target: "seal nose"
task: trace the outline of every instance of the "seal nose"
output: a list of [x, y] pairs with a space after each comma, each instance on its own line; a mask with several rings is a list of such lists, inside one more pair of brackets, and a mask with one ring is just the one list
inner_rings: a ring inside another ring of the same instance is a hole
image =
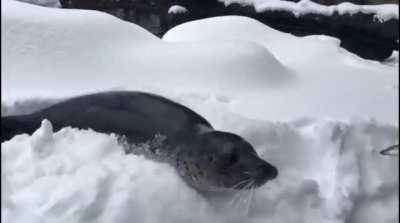
[[269, 179], [274, 179], [278, 176], [278, 172], [277, 168], [271, 165], [270, 165], [269, 169], [270, 167], [270, 174], [271, 178]]
[[266, 180], [270, 180], [274, 179], [278, 176], [278, 172], [277, 168], [266, 162], [258, 166], [258, 175], [260, 178], [264, 178]]

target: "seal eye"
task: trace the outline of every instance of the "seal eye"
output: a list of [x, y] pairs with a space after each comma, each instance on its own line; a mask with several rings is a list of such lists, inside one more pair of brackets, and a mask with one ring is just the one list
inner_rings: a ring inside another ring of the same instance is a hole
[[233, 165], [238, 162], [239, 159], [239, 155], [235, 153], [230, 153], [232, 154], [222, 156], [220, 160], [219, 159], [219, 164], [222, 166], [229, 166]]

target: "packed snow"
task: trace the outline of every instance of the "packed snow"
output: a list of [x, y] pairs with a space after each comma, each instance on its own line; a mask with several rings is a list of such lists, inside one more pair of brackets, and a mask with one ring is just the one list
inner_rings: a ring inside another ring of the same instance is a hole
[[224, 2], [225, 5], [229, 5], [233, 3], [238, 3], [244, 5], [252, 5], [257, 12], [272, 11], [287, 11], [293, 13], [296, 17], [301, 16], [307, 14], [318, 14], [327, 16], [331, 16], [336, 13], [340, 15], [347, 14], [352, 15], [358, 13], [373, 14], [375, 18], [382, 22], [392, 19], [399, 19], [398, 4], [390, 4], [368, 5], [359, 5], [353, 4], [349, 2], [344, 2], [337, 5], [326, 6], [313, 2], [310, 0], [302, 0], [295, 2], [284, 0], [267, 0], [269, 1], [261, 0], [219, 0], [220, 2]]
[[178, 26], [168, 32], [161, 40], [139, 27], [103, 13], [93, 11], [46, 8], [10, 0], [2, 0], [2, 115], [29, 113], [52, 104], [64, 98], [85, 93], [112, 89], [143, 90], [163, 95], [192, 109], [206, 118], [216, 129], [233, 132], [242, 136], [254, 146], [260, 156], [279, 169], [279, 177], [258, 189], [249, 214], [243, 215], [236, 209], [217, 210], [204, 198], [182, 181], [170, 166], [133, 155], [124, 155], [116, 136], [68, 127], [53, 133], [51, 123], [44, 120], [41, 127], [32, 135], [20, 135], [2, 144], [2, 199], [1, 203], [2, 219], [6, 222], [108, 222], [179, 223], [183, 222], [314, 223], [376, 222], [393, 223], [399, 221], [398, 202], [398, 157], [380, 155], [381, 150], [398, 143], [398, 53], [394, 52], [392, 59], [383, 63], [361, 59], [339, 47], [339, 40], [324, 36], [295, 37], [272, 29], [252, 19], [232, 16], [195, 21]]
[[174, 5], [170, 7], [168, 11], [169, 14], [177, 14], [186, 13], [188, 11], [185, 7], [178, 5]]

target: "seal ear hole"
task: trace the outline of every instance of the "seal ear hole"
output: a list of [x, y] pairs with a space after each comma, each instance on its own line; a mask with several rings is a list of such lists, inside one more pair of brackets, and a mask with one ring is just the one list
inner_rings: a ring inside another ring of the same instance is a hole
[[214, 157], [210, 156], [209, 155], [208, 160], [209, 162], [213, 162], [214, 161]]

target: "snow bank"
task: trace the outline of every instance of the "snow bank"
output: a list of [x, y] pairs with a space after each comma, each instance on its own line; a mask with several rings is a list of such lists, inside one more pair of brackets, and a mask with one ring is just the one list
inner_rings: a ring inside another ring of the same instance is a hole
[[285, 120], [290, 120], [290, 118], [313, 117], [326, 117], [345, 118], [351, 116], [372, 117], [379, 120], [396, 124], [398, 119], [398, 63], [391, 66], [384, 65], [374, 61], [364, 60], [339, 47], [339, 40], [325, 36], [310, 36], [301, 38], [277, 31], [264, 25], [257, 21], [246, 17], [226, 16], [189, 22], [175, 27], [164, 35], [163, 40], [170, 42], [188, 42], [197, 43], [215, 41], [247, 40], [259, 43], [269, 50], [282, 64], [296, 72], [297, 82], [284, 90], [274, 91], [266, 91], [260, 96], [251, 96], [253, 100], [249, 99], [241, 100], [237, 97], [231, 108], [239, 113], [256, 119]]
[[313, 14], [319, 14], [327, 16], [331, 16], [336, 13], [340, 15], [347, 14], [352, 15], [357, 13], [372, 14], [374, 15], [374, 17], [382, 22], [392, 19], [399, 19], [398, 4], [391, 4], [369, 5], [357, 5], [347, 2], [342, 3], [337, 5], [327, 6], [322, 5], [311, 1], [312, 0], [302, 0], [298, 2], [294, 2], [282, 0], [270, 0], [266, 1], [262, 0], [218, 0], [227, 5], [234, 3], [237, 3], [245, 5], [252, 5], [257, 12], [272, 11], [288, 11], [292, 13], [297, 17], [303, 15], [312, 13]]
[[232, 92], [249, 89], [255, 90], [283, 85], [291, 80], [293, 75], [267, 50], [258, 44], [247, 41], [215, 42], [196, 44], [189, 43], [175, 44], [165, 43], [137, 25], [125, 22], [115, 17], [95, 11], [54, 9], [35, 6], [14, 1], [2, 2], [2, 44], [2, 61], [4, 65], [2, 72], [3, 85], [2, 90], [3, 100], [12, 101], [22, 97], [43, 96], [51, 95], [57, 97], [107, 89], [136, 89], [157, 86], [164, 89], [178, 87], [193, 91]]
[[136, 155], [123, 155], [123, 149], [118, 144], [115, 136], [102, 134], [91, 131], [65, 128], [53, 134], [50, 122], [44, 121], [41, 127], [32, 136], [20, 135], [2, 144], [2, 218], [7, 222], [139, 222], [148, 223], [165, 222], [169, 223], [192, 222], [247, 222], [251, 223], [272, 222], [280, 223], [297, 222], [301, 223], [318, 222], [330, 223], [347, 222], [371, 222], [393, 223], [398, 221], [398, 157], [380, 156], [379, 151], [398, 140], [398, 129], [371, 121], [357, 121], [341, 122], [325, 120], [300, 120], [288, 123], [270, 122], [261, 122], [243, 118], [230, 112], [219, 103], [204, 99], [199, 105], [205, 109], [218, 109], [218, 112], [209, 112], [207, 116], [224, 129], [235, 132], [243, 136], [253, 144], [260, 155], [278, 167], [280, 171], [279, 177], [257, 190], [249, 216], [235, 216], [237, 210], [216, 211], [194, 191], [185, 185], [172, 168], [165, 164], [152, 162]]

